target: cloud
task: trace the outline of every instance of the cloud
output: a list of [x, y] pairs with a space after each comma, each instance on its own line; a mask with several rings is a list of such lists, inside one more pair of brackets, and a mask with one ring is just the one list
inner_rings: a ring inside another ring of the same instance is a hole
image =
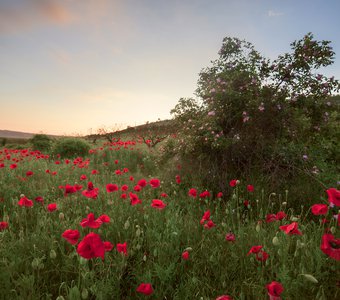
[[269, 10], [268, 12], [268, 16], [271, 17], [276, 17], [284, 15], [284, 14], [280, 12], [276, 12], [272, 10]]
[[63, 1], [51, 0], [21, 0], [14, 2], [9, 1], [1, 2], [0, 7], [0, 33], [15, 33], [29, 30], [36, 27], [43, 26], [47, 24], [56, 25], [63, 25], [72, 23], [76, 18], [69, 7]]

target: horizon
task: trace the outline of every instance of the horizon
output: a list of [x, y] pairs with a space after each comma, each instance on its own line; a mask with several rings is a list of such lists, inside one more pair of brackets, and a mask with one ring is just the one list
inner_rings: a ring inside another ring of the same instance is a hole
[[62, 0], [1, 0], [0, 5], [0, 53], [1, 79], [0, 98], [1, 104], [0, 129], [33, 133], [41, 132], [54, 135], [93, 134], [100, 128], [123, 128], [171, 118], [170, 111], [181, 97], [194, 97], [199, 72], [217, 58], [224, 36], [238, 37], [252, 43], [259, 52], [267, 58], [274, 59], [280, 54], [290, 51], [290, 43], [303, 37], [307, 32], [312, 32], [317, 40], [329, 40], [336, 54], [335, 62], [320, 73], [340, 79], [340, 37], [337, 31], [340, 25], [340, 20], [337, 15], [340, 10], [340, 2], [334, 0], [324, 1], [262, 0], [227, 1], [221, 0], [210, 2], [204, 0], [174, 1], [100, 0], [96, 1]]

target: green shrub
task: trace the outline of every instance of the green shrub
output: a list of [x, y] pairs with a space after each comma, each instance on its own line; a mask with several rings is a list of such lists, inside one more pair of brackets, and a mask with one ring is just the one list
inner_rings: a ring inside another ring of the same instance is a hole
[[89, 153], [87, 152], [90, 150], [90, 146], [85, 140], [78, 138], [63, 138], [61, 139], [56, 141], [56, 142], [53, 148], [53, 154], [58, 155], [58, 154], [63, 158], [67, 157], [68, 158], [79, 156], [84, 156]]
[[[270, 182], [277, 186], [285, 180], [290, 180], [297, 176], [314, 176], [319, 170], [327, 174], [331, 165], [336, 161], [338, 143], [335, 130], [339, 124], [339, 107], [330, 95], [339, 91], [340, 85], [333, 77], [329, 78], [316, 72], [319, 68], [331, 65], [335, 54], [327, 41], [315, 41], [310, 33], [302, 39], [291, 44], [292, 52], [281, 55], [274, 61], [262, 57], [254, 48], [253, 44], [234, 38], [225, 38], [217, 60], [212, 62], [212, 66], [204, 69], [200, 73], [196, 93], [199, 99], [181, 99], [172, 112], [180, 129], [178, 135], [180, 142], [175, 150], [186, 161], [192, 161], [191, 167], [204, 183], [214, 186], [218, 189], [225, 184], [227, 178], [237, 177], [247, 178], [255, 173], [267, 175]], [[317, 160], [312, 161], [313, 153], [318, 153], [313, 157]], [[307, 165], [305, 157], [309, 157]], [[323, 170], [319, 169], [322, 164]]]
[[33, 148], [33, 150], [38, 150], [44, 152], [44, 151], [48, 151], [51, 149], [52, 145], [52, 139], [48, 136], [44, 134], [35, 134], [30, 140], [30, 142]]

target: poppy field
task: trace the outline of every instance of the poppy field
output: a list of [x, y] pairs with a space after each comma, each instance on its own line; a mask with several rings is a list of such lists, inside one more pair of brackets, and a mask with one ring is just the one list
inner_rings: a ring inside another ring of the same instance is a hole
[[288, 191], [272, 191], [240, 178], [230, 178], [224, 184], [229, 193], [213, 192], [208, 186], [196, 185], [183, 170], [180, 163], [174, 160], [171, 169], [159, 166], [157, 149], [150, 150], [143, 141], [113, 139], [113, 143], [104, 143], [93, 148], [84, 157], [67, 157], [53, 156], [29, 149], [0, 149], [0, 299], [7, 299], [235, 299], [340, 299], [340, 256], [339, 219], [340, 191], [330, 185], [311, 207], [303, 207], [298, 211], [291, 206]]

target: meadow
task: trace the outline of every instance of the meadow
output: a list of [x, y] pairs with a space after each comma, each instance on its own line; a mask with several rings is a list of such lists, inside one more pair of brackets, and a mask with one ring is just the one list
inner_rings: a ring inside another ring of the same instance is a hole
[[272, 190], [241, 178], [230, 177], [225, 183], [225, 192], [214, 193], [209, 186], [193, 181], [191, 174], [184, 172], [180, 162], [173, 159], [166, 167], [159, 164], [160, 150], [148, 147], [143, 140], [128, 140], [114, 139], [111, 143], [105, 142], [96, 145], [83, 157], [62, 157], [30, 149], [17, 149], [1, 148], [0, 153], [0, 299], [214, 299], [218, 300], [235, 299], [340, 299], [340, 256], [339, 221], [340, 191], [330, 185], [310, 206], [292, 207], [288, 190]]

